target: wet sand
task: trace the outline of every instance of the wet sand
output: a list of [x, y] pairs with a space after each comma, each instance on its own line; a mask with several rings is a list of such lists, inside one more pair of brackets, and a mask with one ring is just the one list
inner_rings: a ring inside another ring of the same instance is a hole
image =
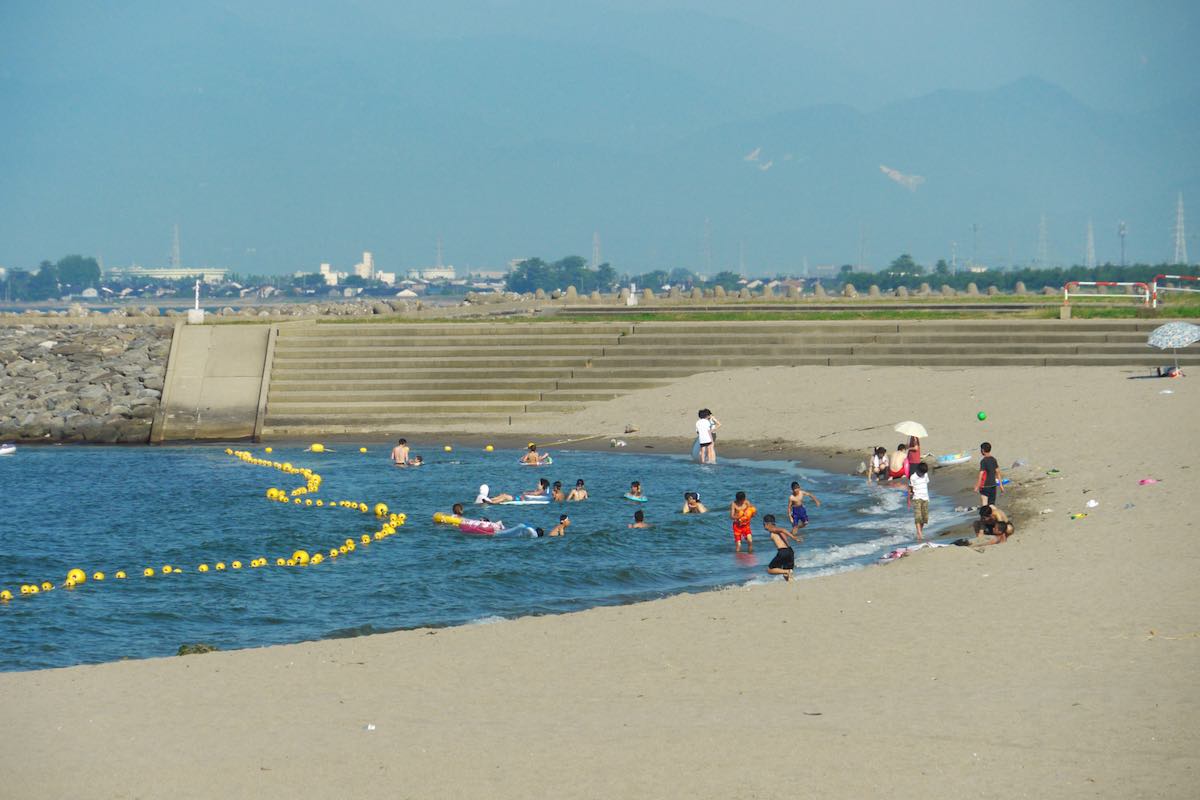
[[[726, 590], [559, 616], [223, 653], [0, 675], [0, 787], [2, 796], [187, 797], [880, 797], [1191, 798], [1200, 782], [1200, 583], [1192, 500], [1200, 435], [1196, 380], [1128, 380], [1133, 373], [1101, 368], [946, 370], [899, 368], [768, 368], [697, 375], [662, 389], [639, 392], [516, 434], [546, 442], [594, 434], [625, 439], [629, 446], [684, 444], [701, 403], [723, 421], [718, 448], [726, 455], [742, 444], [772, 458], [822, 454], [812, 466], [858, 463], [871, 445], [896, 446], [893, 422], [915, 418], [931, 429], [925, 452], [955, 452], [991, 439], [998, 459], [1016, 484], [999, 502], [1013, 514], [1019, 534], [1003, 546], [925, 551], [885, 566], [817, 579]], [[933, 490], [944, 493], [971, 487], [975, 463], [934, 472]]]

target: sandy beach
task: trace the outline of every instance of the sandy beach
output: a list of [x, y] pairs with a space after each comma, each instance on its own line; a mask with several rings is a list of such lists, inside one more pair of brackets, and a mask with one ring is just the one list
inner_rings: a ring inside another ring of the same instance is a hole
[[[1131, 371], [1105, 368], [949, 369], [851, 368], [751, 369], [699, 375], [513, 432], [547, 441], [591, 436], [623, 438], [631, 448], [689, 434], [701, 404], [722, 421], [719, 446], [748, 447], [772, 459], [807, 454], [815, 467], [858, 463], [872, 445], [896, 446], [893, 422], [916, 418], [930, 429], [925, 452], [955, 452], [989, 439], [1013, 486], [998, 504], [1013, 515], [1019, 533], [1004, 546], [925, 551], [888, 565], [810, 580], [746, 587], [551, 617], [183, 657], [0, 675], [0, 797], [526, 797], [770, 798], [775, 797], [1192, 798], [1200, 781], [1200, 567], [1190, 506], [1198, 469], [1197, 379], [1138, 380]], [[978, 461], [933, 472], [932, 490], [946, 495], [970, 488]]]

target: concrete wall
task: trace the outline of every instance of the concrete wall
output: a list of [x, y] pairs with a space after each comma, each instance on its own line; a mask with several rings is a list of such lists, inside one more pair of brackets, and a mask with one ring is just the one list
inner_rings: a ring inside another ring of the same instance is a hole
[[265, 391], [270, 346], [275, 336], [275, 327], [267, 325], [190, 325], [178, 323], [173, 339], [161, 405], [152, 429], [150, 440], [155, 443], [178, 440], [231, 439], [254, 437]]

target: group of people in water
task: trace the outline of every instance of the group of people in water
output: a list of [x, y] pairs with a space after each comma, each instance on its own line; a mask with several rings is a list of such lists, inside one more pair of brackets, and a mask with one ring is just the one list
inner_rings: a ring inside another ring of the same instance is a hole
[[[903, 480], [907, 482], [908, 502], [913, 512], [917, 540], [924, 540], [924, 526], [928, 524], [929, 486], [929, 467], [922, 459], [919, 439], [911, 436], [907, 443], [901, 442], [890, 456], [885, 448], [880, 446], [873, 449], [867, 469], [866, 481], [890, 481]], [[973, 489], [979, 496], [978, 519], [973, 524], [975, 539], [960, 539], [954, 544], [981, 545], [1004, 543], [1014, 531], [1014, 526], [1006, 514], [996, 506], [997, 495], [1004, 492], [1004, 480], [990, 442], [980, 444], [980, 469]]]

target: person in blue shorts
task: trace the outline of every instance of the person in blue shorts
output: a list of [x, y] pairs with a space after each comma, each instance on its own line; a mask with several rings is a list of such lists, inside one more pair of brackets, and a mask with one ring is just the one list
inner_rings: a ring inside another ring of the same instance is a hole
[[791, 482], [791, 493], [788, 500], [788, 511], [792, 524], [791, 534], [794, 534], [808, 524], [808, 515], [804, 504], [805, 498], [811, 498], [819, 508], [822, 502], [814, 495], [801, 489], [799, 482]]

